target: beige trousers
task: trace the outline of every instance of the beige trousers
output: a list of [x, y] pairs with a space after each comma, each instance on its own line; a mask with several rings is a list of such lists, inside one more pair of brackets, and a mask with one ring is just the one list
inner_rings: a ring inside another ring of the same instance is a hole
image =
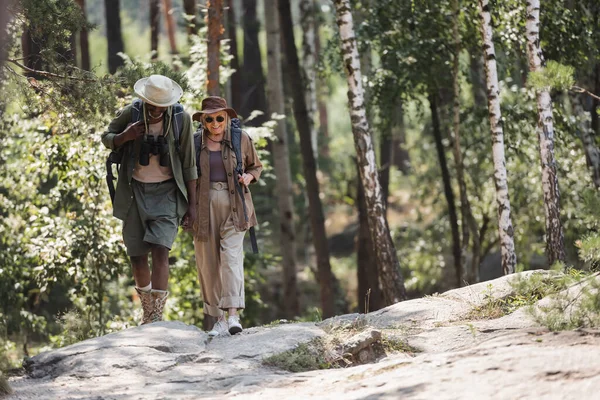
[[195, 257], [204, 304], [204, 313], [218, 318], [224, 314], [223, 310], [231, 308], [245, 308], [244, 291], [243, 248], [243, 242], [245, 231], [237, 232], [232, 219], [228, 188], [226, 182], [211, 182], [211, 188], [209, 192], [209, 238], [205, 243], [194, 238]]

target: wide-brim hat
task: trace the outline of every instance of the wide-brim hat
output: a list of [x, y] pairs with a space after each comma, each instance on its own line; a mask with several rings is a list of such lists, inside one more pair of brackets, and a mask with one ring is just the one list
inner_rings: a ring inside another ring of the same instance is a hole
[[143, 78], [137, 81], [134, 86], [134, 90], [139, 97], [145, 102], [158, 107], [167, 107], [177, 103], [183, 94], [183, 91], [179, 84], [166, 76], [158, 75], [152, 75], [146, 78]]
[[237, 114], [235, 110], [229, 107], [228, 106], [226, 101], [224, 98], [216, 96], [210, 96], [203, 99], [201, 105], [201, 110], [194, 113], [192, 117], [194, 121], [202, 121], [202, 114], [210, 114], [222, 111], [226, 111], [228, 115], [232, 118], [237, 118]]

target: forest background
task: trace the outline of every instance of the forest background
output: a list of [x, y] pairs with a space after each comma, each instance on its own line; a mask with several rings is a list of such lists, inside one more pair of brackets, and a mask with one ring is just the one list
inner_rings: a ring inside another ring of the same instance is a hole
[[[530, 1], [388, 0], [211, 1], [141, 0], [3, 0], [2, 5], [0, 132], [0, 341], [2, 365], [16, 365], [23, 356], [137, 325], [139, 305], [121, 238], [120, 222], [114, 218], [104, 176], [107, 152], [98, 138], [116, 110], [133, 100], [133, 82], [154, 72], [169, 75], [187, 91], [182, 101], [188, 111], [196, 110], [206, 94], [221, 94], [242, 115], [267, 167], [253, 193], [258, 219], [259, 255], [245, 254], [247, 308], [243, 315], [245, 326], [265, 324], [279, 318], [313, 320], [343, 313], [373, 311], [400, 299], [417, 297], [521, 270], [557, 268], [595, 269], [600, 258], [598, 228], [600, 157], [598, 150], [600, 76], [600, 4], [594, 0], [541, 2], [538, 40], [529, 38]], [[203, 314], [191, 236], [181, 232], [170, 256], [171, 274], [166, 318], [202, 326]], [[348, 24], [339, 23], [350, 10], [361, 67], [350, 68]], [[550, 132], [539, 108], [541, 92], [550, 94], [552, 123]], [[535, 68], [527, 45], [542, 47], [545, 68]], [[362, 88], [351, 86], [352, 118], [347, 93], [357, 70]], [[491, 15], [492, 47], [481, 32]], [[492, 60], [498, 76], [497, 91], [490, 84]], [[366, 174], [369, 166], [377, 168], [377, 174]], [[491, 112], [496, 103], [502, 115]]]

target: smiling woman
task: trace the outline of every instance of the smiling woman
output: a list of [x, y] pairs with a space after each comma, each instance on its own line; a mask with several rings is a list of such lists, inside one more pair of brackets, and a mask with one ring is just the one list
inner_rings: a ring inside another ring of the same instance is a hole
[[[204, 303], [204, 313], [218, 319], [208, 334], [214, 336], [240, 333], [242, 331], [238, 311], [245, 308], [243, 257], [243, 241], [246, 230], [257, 224], [250, 192], [248, 186], [259, 179], [263, 168], [249, 135], [242, 131], [241, 144], [242, 171], [238, 172], [238, 160], [232, 146], [232, 125], [238, 130], [237, 112], [228, 107], [225, 99], [218, 97], [207, 97], [202, 102], [202, 110], [194, 114], [193, 118], [201, 123], [203, 128], [203, 137], [202, 144], [196, 156], [200, 172], [197, 187], [197, 204], [201, 205], [194, 227], [194, 245], [198, 272]], [[229, 318], [225, 319], [225, 312], [229, 313]]]

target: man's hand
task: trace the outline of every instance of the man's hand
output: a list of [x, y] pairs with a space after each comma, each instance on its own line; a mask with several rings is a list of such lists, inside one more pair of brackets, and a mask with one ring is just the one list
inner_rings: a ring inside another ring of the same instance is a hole
[[253, 180], [254, 179], [253, 175], [245, 173], [244, 174], [240, 176], [238, 173], [238, 178], [239, 183], [245, 185], [243, 186], [248, 186]]
[[129, 124], [126, 129], [122, 132], [122, 134], [125, 138], [125, 142], [128, 141], [134, 140], [141, 136], [145, 133], [145, 126], [143, 120], [141, 120], [131, 124]]
[[132, 124], [129, 124], [125, 130], [119, 134], [115, 136], [114, 141], [115, 146], [119, 147], [125, 143], [136, 139], [142, 136], [145, 132], [145, 127], [143, 119]]
[[190, 205], [187, 211], [182, 219], [182, 221], [181, 225], [185, 231], [191, 232], [192, 230], [193, 224], [196, 219], [196, 209], [195, 205]]

